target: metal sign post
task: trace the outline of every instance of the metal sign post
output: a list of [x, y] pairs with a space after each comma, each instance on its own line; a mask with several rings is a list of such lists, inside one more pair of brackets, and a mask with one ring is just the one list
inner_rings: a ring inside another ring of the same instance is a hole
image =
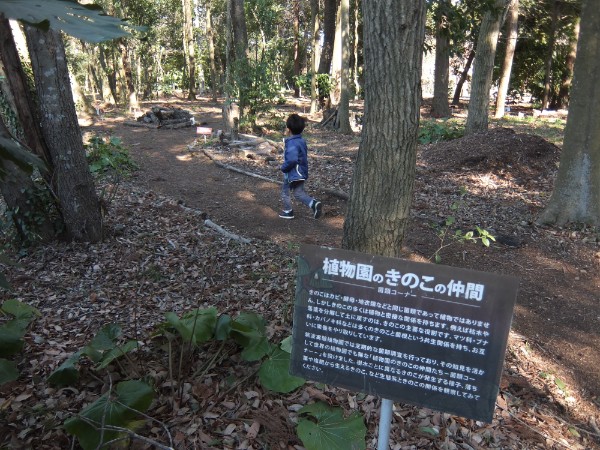
[[389, 446], [389, 440], [391, 428], [391, 424], [393, 411], [393, 401], [388, 399], [382, 399], [380, 411], [380, 415], [378, 437], [378, 445], [377, 450], [388, 450]]

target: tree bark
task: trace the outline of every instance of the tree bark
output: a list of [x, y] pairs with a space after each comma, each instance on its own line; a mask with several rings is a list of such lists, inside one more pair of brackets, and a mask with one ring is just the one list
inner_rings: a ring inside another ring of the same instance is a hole
[[340, 102], [341, 90], [340, 92], [341, 84], [342, 58], [342, 38], [341, 15], [341, 2], [336, 17], [336, 28], [331, 67], [331, 87], [328, 108], [337, 108]]
[[121, 54], [121, 58], [125, 85], [127, 92], [128, 99], [127, 106], [132, 110], [139, 110], [139, 105], [136, 90], [133, 78], [132, 68], [130, 58], [128, 44], [125, 39], [119, 39], [119, 46]]
[[43, 136], [50, 152], [53, 165], [52, 181], [55, 194], [58, 198], [67, 233], [70, 238], [79, 241], [98, 242], [102, 237], [102, 220], [99, 201], [95, 189], [93, 180], [88, 167], [69, 82], [69, 77], [64, 47], [60, 32], [51, 29], [46, 32], [27, 25], [25, 28], [40, 110], [40, 123]]
[[519, 0], [512, 0], [510, 4], [506, 29], [507, 29], [507, 40], [505, 56], [503, 62], [500, 78], [496, 103], [496, 107], [495, 118], [500, 118], [504, 116], [505, 110], [505, 105], [511, 74], [513, 60], [515, 52], [518, 34]]
[[565, 62], [565, 71], [561, 80], [561, 84], [557, 100], [557, 109], [567, 109], [569, 105], [569, 95], [572, 84], [573, 72], [576, 58], [579, 30], [579, 19], [577, 19], [574, 28], [573, 36], [571, 36], [569, 43], [570, 49]]
[[340, 9], [341, 37], [340, 47], [341, 57], [340, 84], [340, 98], [337, 119], [337, 127], [340, 133], [347, 134], [352, 134], [352, 129], [350, 124], [349, 111], [349, 102], [350, 98], [349, 91], [349, 74], [350, 52], [349, 8], [349, 0], [341, 0]]
[[453, 99], [451, 104], [456, 106], [460, 104], [460, 98], [463, 86], [467, 79], [469, 71], [476, 54], [475, 49], [472, 49], [469, 53], [465, 66], [457, 83], [454, 94]]
[[355, 9], [354, 21], [354, 25], [353, 32], [354, 30], [353, 49], [353, 61], [354, 65], [353, 70], [354, 96], [355, 100], [358, 100], [360, 97], [360, 85], [358, 71], [359, 73], [359, 19], [360, 5], [359, 0], [355, 0], [354, 11]]
[[408, 222], [415, 174], [421, 92], [420, 86], [425, 23], [425, 0], [381, 0], [376, 2], [363, 2], [365, 89], [365, 110], [362, 136], [350, 192], [350, 199], [344, 225], [343, 248], [387, 256], [399, 256]]
[[447, 0], [443, 0], [438, 3], [436, 14], [436, 39], [435, 60], [434, 83], [434, 94], [432, 103], [431, 116], [439, 118], [451, 117], [451, 112], [448, 101], [449, 81], [449, 60], [450, 56], [448, 31], [446, 25], [447, 19], [446, 12], [449, 5]]
[[580, 223], [596, 226], [600, 226], [600, 124], [598, 120], [600, 116], [600, 88], [595, 77], [600, 71], [600, 11], [594, 1], [586, 0], [583, 4], [581, 17], [580, 30], [569, 111], [559, 169], [552, 194], [547, 206], [538, 219], [538, 223], [562, 226], [567, 223]]
[[319, 21], [318, 17], [319, 13], [319, 0], [311, 0], [312, 47], [311, 58], [311, 102], [310, 113], [312, 114], [316, 113], [318, 108], [317, 85], [318, 56], [319, 54], [318, 50], [319, 40]]
[[544, 86], [541, 109], [547, 110], [550, 99], [551, 84], [553, 59], [554, 55], [554, 50], [556, 39], [556, 32], [558, 24], [559, 0], [552, 0], [552, 10], [548, 44], [544, 72]]
[[[52, 206], [42, 200], [35, 194], [38, 190], [30, 175], [10, 160], [3, 160], [2, 165], [6, 172], [0, 178], [0, 191], [11, 214], [12, 222], [22, 244], [29, 244], [35, 241], [48, 242], [54, 238], [54, 230], [49, 212]], [[16, 142], [4, 123], [0, 115], [0, 137], [12, 140]], [[24, 152], [30, 149], [23, 149]], [[47, 198], [52, 198], [49, 194]]]
[[335, 40], [337, 8], [337, 0], [324, 0], [323, 38], [323, 44], [318, 73], [324, 74], [328, 74], [330, 73], [333, 54], [333, 49]]
[[503, 10], [509, 0], [495, 0], [493, 7], [484, 14], [479, 34], [477, 48], [477, 56], [475, 57], [468, 113], [466, 122], [465, 135], [486, 131], [488, 127], [489, 116], [488, 118], [489, 97], [492, 81], [493, 70], [497, 44], [501, 21], [503, 14]]
[[214, 31], [213, 27], [212, 18], [212, 12], [211, 7], [212, 6], [208, 5], [206, 11], [206, 33], [208, 42], [209, 58], [210, 69], [211, 87], [212, 101], [215, 102], [217, 101], [217, 74], [215, 56]]
[[[300, 68], [301, 64], [300, 59], [300, 0], [293, 0], [292, 6], [293, 10], [293, 37], [294, 41], [293, 45], [294, 57], [294, 76], [297, 77], [300, 75]], [[300, 95], [300, 89], [298, 83], [294, 83], [294, 97], [299, 99]]]
[[186, 65], [187, 69], [188, 87], [188, 100], [196, 100], [196, 70], [195, 47], [193, 28], [193, 17], [191, 0], [182, 0], [183, 18], [183, 45]]
[[23, 129], [27, 131], [24, 136], [24, 141], [27, 146], [44, 161], [47, 165], [51, 166], [52, 162], [49, 151], [43, 139], [36, 114], [35, 104], [28, 87], [25, 73], [22, 66], [11, 30], [10, 21], [0, 14], [0, 59], [5, 70], [5, 74], [12, 97], [14, 100], [15, 112], [20, 123]]

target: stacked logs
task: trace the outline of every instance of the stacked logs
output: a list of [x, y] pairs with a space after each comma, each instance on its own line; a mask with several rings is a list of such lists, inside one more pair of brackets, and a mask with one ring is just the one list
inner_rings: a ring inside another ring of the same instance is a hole
[[195, 122], [194, 118], [189, 111], [178, 108], [174, 108], [160, 107], [156, 106], [151, 108], [152, 109], [136, 119], [136, 121], [125, 121], [124, 124], [130, 126], [138, 127], [175, 129], [194, 126]]

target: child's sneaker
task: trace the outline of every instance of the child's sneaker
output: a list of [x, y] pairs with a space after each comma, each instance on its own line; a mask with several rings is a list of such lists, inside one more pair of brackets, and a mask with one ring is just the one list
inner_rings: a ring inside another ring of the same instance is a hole
[[293, 209], [289, 211], [283, 211], [279, 213], [279, 217], [281, 218], [288, 219], [293, 219], [294, 217]]
[[315, 200], [311, 208], [313, 210], [314, 214], [314, 218], [317, 219], [322, 216], [322, 205], [320, 201]]

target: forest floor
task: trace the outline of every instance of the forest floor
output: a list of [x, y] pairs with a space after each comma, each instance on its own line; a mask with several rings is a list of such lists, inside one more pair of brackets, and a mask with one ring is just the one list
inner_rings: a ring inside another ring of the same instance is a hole
[[[98, 397], [101, 387], [118, 380], [118, 374], [96, 373], [86, 366], [78, 387], [59, 389], [46, 385], [45, 377], [108, 322], [122, 323], [125, 333], [142, 344], [138, 363], [154, 381], [160, 394], [147, 414], [157, 421], [137, 433], [179, 449], [247, 449], [302, 448], [294, 430], [298, 407], [316, 398], [362, 414], [368, 426], [367, 448], [376, 448], [379, 399], [312, 382], [286, 396], [267, 392], [252, 375], [257, 368], [243, 361], [233, 352], [199, 379], [187, 380], [181, 399], [173, 400], [166, 355], [149, 352], [154, 340], [150, 333], [168, 312], [215, 305], [220, 313], [257, 312], [267, 320], [269, 333], [276, 338], [290, 335], [295, 281], [294, 255], [300, 242], [340, 248], [346, 201], [334, 192], [348, 192], [361, 135], [344, 136], [316, 126], [320, 117], [313, 117], [305, 133], [310, 149], [311, 176], [306, 189], [324, 203], [324, 217], [314, 221], [309, 210], [297, 205], [295, 220], [280, 220], [278, 163], [261, 157], [251, 158], [209, 139], [206, 144], [193, 127], [174, 130], [125, 127], [125, 113], [107, 109], [104, 118], [83, 132], [120, 137], [139, 167], [131, 179], [104, 186], [107, 205], [105, 242], [97, 245], [57, 244], [15, 255], [21, 266], [5, 270], [14, 290], [1, 298], [16, 298], [37, 307], [43, 314], [33, 325], [25, 350], [26, 358], [20, 362], [21, 379], [0, 388], [0, 448], [69, 448], [73, 439], [60, 428], [61, 422]], [[535, 449], [600, 449], [600, 231], [580, 226], [553, 228], [535, 226], [535, 219], [550, 195], [561, 149], [540, 137], [493, 125], [486, 133], [420, 147], [411, 222], [402, 256], [417, 261], [431, 261], [438, 252], [442, 264], [516, 276], [520, 283], [494, 420], [491, 425], [398, 403], [395, 407], [391, 438], [392, 449]], [[221, 129], [221, 107], [205, 99], [190, 102], [175, 98], [157, 104], [190, 109], [199, 125]], [[489, 248], [477, 243], [458, 243], [449, 237], [456, 229], [473, 230], [477, 225], [497, 237]], [[277, 111], [281, 120], [292, 111], [307, 115], [308, 103], [291, 99]], [[245, 244], [229, 239], [202, 224], [205, 218], [252, 242]], [[216, 349], [209, 346], [189, 366], [209, 360]], [[442, 238], [439, 226], [451, 215], [457, 220]], [[272, 182], [226, 169], [225, 165], [269, 178]]]

